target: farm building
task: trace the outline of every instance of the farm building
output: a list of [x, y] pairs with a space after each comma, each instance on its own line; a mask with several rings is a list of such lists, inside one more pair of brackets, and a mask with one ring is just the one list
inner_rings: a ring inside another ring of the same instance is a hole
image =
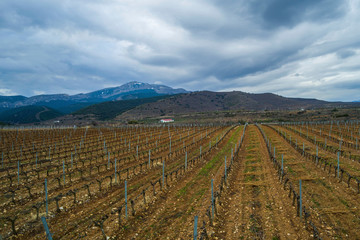
[[174, 119], [162, 119], [161, 118], [160, 123], [167, 123], [174, 122]]

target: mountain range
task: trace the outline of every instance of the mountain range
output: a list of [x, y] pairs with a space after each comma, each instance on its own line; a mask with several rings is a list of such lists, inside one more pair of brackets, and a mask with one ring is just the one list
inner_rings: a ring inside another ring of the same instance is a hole
[[20, 96], [0, 96], [0, 112], [6, 110], [21, 107], [33, 105], [50, 107], [65, 114], [70, 113], [82, 108], [93, 104], [107, 101], [122, 100], [137, 99], [165, 95], [169, 95], [183, 93], [187, 93], [188, 91], [181, 89], [176, 89], [163, 85], [143, 83], [135, 81], [116, 87], [103, 89], [88, 93], [84, 93], [73, 95], [62, 94], [40, 95], [30, 97]]
[[[0, 96], [0, 121], [13, 124], [21, 124], [34, 123], [48, 120], [75, 112], [82, 113], [81, 108], [85, 111], [93, 111], [95, 116], [102, 120], [105, 120], [125, 111], [147, 102], [155, 101], [170, 95], [189, 92], [183, 89], [176, 89], [163, 85], [143, 83], [134, 81], [117, 87], [103, 89], [88, 93], [84, 93], [73, 95], [62, 94], [40, 95], [30, 97], [20, 96]], [[123, 104], [118, 104], [121, 100]], [[107, 103], [103, 105], [100, 103]]]
[[325, 108], [359, 107], [360, 103], [329, 102], [315, 99], [293, 98], [287, 98], [272, 93], [254, 94], [239, 91], [225, 92], [213, 92], [207, 91], [189, 92], [183, 89], [174, 89], [164, 85], [150, 84], [138, 82], [130, 82], [121, 86], [112, 88], [108, 88], [84, 94], [70, 95], [63, 94], [45, 95], [40, 95], [27, 98], [23, 96], [0, 96], [0, 122], [4, 122], [13, 124], [34, 123], [54, 119], [60, 119], [61, 123], [71, 124], [76, 120], [87, 121], [126, 120], [137, 119], [169, 117], [205, 112], [230, 111], [256, 111], [279, 110], [293, 110]]

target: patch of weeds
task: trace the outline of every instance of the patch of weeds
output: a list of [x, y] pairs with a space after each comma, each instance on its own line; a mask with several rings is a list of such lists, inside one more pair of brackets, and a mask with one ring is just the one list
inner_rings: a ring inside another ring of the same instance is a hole
[[202, 188], [204, 189], [200, 189], [200, 190], [196, 192], [191, 201], [195, 200], [193, 199], [199, 200], [201, 199], [205, 192], [206, 192], [207, 188]]
[[251, 159], [250, 161], [246, 161], [245, 164], [246, 165], [248, 165], [252, 163]]
[[260, 216], [254, 215], [256, 214], [251, 214], [250, 217], [251, 226], [250, 227], [250, 231], [254, 233], [260, 239], [264, 238], [263, 237], [263, 231], [261, 225], [261, 221], [259, 217]]
[[252, 186], [252, 193], [254, 197], [256, 197], [260, 194], [261, 190], [262, 189], [258, 186]]
[[261, 203], [258, 201], [252, 201], [251, 203], [251, 207], [254, 208], [260, 208], [261, 207]]
[[255, 157], [252, 155], [248, 154], [245, 159], [250, 160], [248, 159], [253, 159]]
[[360, 222], [360, 216], [359, 216], [355, 219], [353, 219], [353, 223], [355, 224], [359, 224]]
[[180, 197], [185, 195], [187, 191], [188, 188], [193, 186], [195, 183], [196, 182], [189, 182], [188, 184], [179, 190], [178, 195]]
[[214, 158], [207, 163], [201, 170], [199, 174], [204, 176], [208, 176], [209, 172], [215, 165], [219, 160], [219, 159], [220, 158], [216, 157]]
[[180, 220], [180, 223], [184, 223], [188, 221], [187, 220], [188, 214], [187, 213], [183, 215]]
[[240, 130], [240, 128], [238, 128], [231, 137], [226, 146], [222, 148], [220, 152], [203, 167], [199, 173], [199, 175], [204, 176], [208, 176], [210, 171], [219, 161], [223, 161], [224, 153], [227, 153], [231, 148], [233, 145], [234, 140], [237, 135], [238, 137], [238, 134]]
[[[224, 157], [225, 153], [229, 152], [229, 151], [233, 145], [233, 143], [239, 135], [239, 132], [243, 129], [241, 128], [237, 128], [231, 136], [229, 140], [226, 145], [219, 151], [217, 155], [208, 162], [206, 163], [204, 167], [202, 167], [200, 171], [196, 177], [191, 180], [193, 181], [188, 182], [185, 187], [181, 188], [178, 193], [178, 197], [182, 197], [186, 194], [188, 189], [192, 187], [200, 181], [204, 181], [204, 175], [205, 177], [209, 176], [209, 175], [212, 170], [216, 171], [222, 165], [218, 164], [224, 162]], [[217, 166], [217, 169], [214, 168]]]
[[187, 212], [190, 216], [194, 211], [194, 206], [191, 206], [190, 210], [187, 211]]
[[340, 202], [347, 207], [349, 207], [349, 205], [347, 201], [341, 198], [339, 198]]
[[254, 166], [246, 166], [245, 171], [244, 172], [246, 173], [250, 172], [254, 172], [256, 169], [256, 167]]
[[247, 147], [246, 150], [251, 150], [255, 148], [255, 146], [251, 145]]
[[249, 182], [254, 180], [256, 178], [255, 175], [249, 175], [245, 177], [245, 182]]
[[272, 211], [273, 209], [271, 203], [267, 203], [265, 206], [266, 208]]
[[291, 167], [287, 167], [287, 171], [291, 173], [295, 173], [294, 172]]
[[317, 180], [325, 187], [331, 191], [332, 191], [331, 187], [330, 186], [325, 183], [327, 182], [325, 182], [321, 179]]
[[313, 203], [314, 203], [316, 207], [320, 207], [320, 203], [314, 198], [312, 197], [311, 199]]
[[141, 185], [140, 184], [137, 184], [129, 186], [128, 190], [129, 189], [130, 190], [139, 188]]

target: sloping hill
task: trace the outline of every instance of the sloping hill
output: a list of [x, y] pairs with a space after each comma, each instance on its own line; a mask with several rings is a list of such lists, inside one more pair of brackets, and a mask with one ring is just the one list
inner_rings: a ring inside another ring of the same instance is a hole
[[236, 91], [230, 92], [216, 92], [203, 91], [177, 95], [155, 102], [147, 103], [130, 110], [122, 114], [119, 118], [130, 118], [141, 114], [145, 117], [152, 117], [201, 112], [236, 110], [279, 110], [304, 109], [323, 107], [330, 107], [350, 104], [352, 103], [334, 103], [313, 99], [287, 98], [277, 95], [269, 93], [259, 94], [253, 94]]
[[0, 112], [5, 111], [16, 106], [16, 102], [20, 102], [26, 100], [27, 98], [27, 97], [19, 95], [17, 96], [0, 96]]
[[162, 95], [164, 96], [159, 96], [147, 98], [135, 99], [115, 101], [104, 102], [102, 103], [92, 105], [82, 109], [73, 113], [73, 115], [92, 115], [96, 117], [97, 119], [102, 120], [107, 120], [115, 118], [118, 115], [126, 111], [134, 108], [140, 105], [147, 103], [156, 102], [156, 101], [170, 97], [169, 95]]
[[45, 106], [25, 106], [4, 111], [0, 113], [0, 121], [7, 123], [18, 124], [22, 124], [33, 123], [52, 119], [63, 115], [63, 114], [53, 109], [49, 108]]
[[18, 102], [16, 101], [21, 101], [27, 99], [25, 96], [18, 95], [16, 96], [0, 96], [0, 102], [6, 102], [4, 101], [11, 103]]
[[[75, 112], [83, 108], [85, 108], [94, 104], [100, 103], [104, 101], [103, 99], [96, 98], [92, 98], [88, 100], [93, 102], [79, 102], [72, 100], [53, 100], [46, 102], [42, 101], [35, 104], [36, 105], [43, 106], [47, 106], [56, 110], [63, 113], [67, 114]], [[106, 101], [110, 101], [118, 99], [124, 100], [137, 99], [153, 97], [158, 96], [162, 96], [162, 95], [151, 89], [144, 89], [142, 90], [137, 90], [128, 92], [124, 92], [117, 95], [116, 95], [113, 100], [111, 97]]]
[[96, 104], [96, 102], [81, 102], [67, 101], [55, 100], [57, 101], [41, 102], [34, 104], [37, 106], [45, 106], [56, 110], [60, 112], [65, 114], [69, 114], [78, 110], [94, 104]]

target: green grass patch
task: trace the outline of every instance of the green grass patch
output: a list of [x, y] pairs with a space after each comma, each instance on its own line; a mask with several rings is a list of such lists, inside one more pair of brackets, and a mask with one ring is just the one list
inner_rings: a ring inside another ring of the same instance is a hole
[[195, 193], [196, 194], [192, 197], [192, 201], [190, 202], [193, 202], [193, 200], [200, 200], [205, 193], [208, 189], [209, 188], [203, 188], [201, 189]]
[[320, 207], [320, 203], [313, 197], [311, 197], [311, 201], [315, 204], [316, 207]]
[[[199, 175], [204, 176], [208, 176], [211, 169], [213, 169], [216, 164], [221, 160], [225, 161], [224, 160], [224, 157], [225, 153], [229, 151], [233, 145], [236, 140], [235, 138], [238, 136], [238, 132], [242, 129], [241, 128], [237, 128], [234, 133], [230, 138], [230, 139], [226, 145], [226, 146], [222, 148], [220, 152], [203, 167], [199, 173]], [[230, 161], [230, 157], [226, 160]]]
[[[210, 173], [213, 169], [216, 171], [220, 168], [221, 164], [218, 164], [224, 161], [224, 157], [225, 153], [230, 152], [231, 147], [233, 146], [237, 139], [235, 139], [239, 136], [239, 132], [242, 131], [242, 128], [237, 128], [232, 135], [227, 143], [225, 147], [221, 148], [221, 149], [215, 157], [205, 164], [205, 165], [200, 171], [198, 175], [191, 181], [186, 184], [183, 188], [179, 190], [178, 195], [179, 197], [183, 196], [187, 193], [189, 188], [193, 187], [196, 184], [201, 181], [204, 181], [204, 177], [208, 177]], [[230, 157], [228, 157], [227, 161], [230, 161]], [[216, 170], [215, 166], [217, 166]]]
[[256, 168], [255, 166], [246, 166], [245, 171], [245, 173], [252, 172], [253, 172], [257, 169]]
[[247, 160], [252, 159], [256, 156], [249, 154], [248, 154], [245, 159]]
[[331, 191], [332, 191], [331, 187], [330, 186], [325, 183], [327, 182], [325, 182], [321, 179], [317, 180], [320, 181], [318, 182], [322, 184], [320, 185], [324, 185], [323, 186]]
[[140, 184], [137, 184], [129, 186], [128, 190], [129, 189], [130, 190], [139, 188], [141, 185]]
[[196, 183], [192, 181], [193, 182], [190, 182], [185, 186], [179, 190], [178, 195], [179, 197], [183, 196], [188, 192], [186, 191]]
[[349, 205], [347, 201], [341, 198], [339, 198], [340, 202], [347, 207], [349, 207]]
[[273, 209], [271, 205], [271, 203], [267, 203], [265, 207], [270, 210], [274, 210]]
[[253, 181], [257, 178], [256, 177], [255, 175], [249, 175], [245, 177], [245, 182], [248, 182]]
[[254, 145], [250, 145], [246, 147], [247, 152], [248, 151], [254, 149], [256, 147]]
[[295, 173], [294, 172], [291, 167], [287, 167], [287, 171], [291, 173]]

